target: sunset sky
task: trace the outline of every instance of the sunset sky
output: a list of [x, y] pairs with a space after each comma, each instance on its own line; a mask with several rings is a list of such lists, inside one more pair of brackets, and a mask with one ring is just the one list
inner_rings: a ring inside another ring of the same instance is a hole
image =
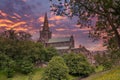
[[75, 45], [77, 48], [80, 44], [86, 47], [88, 50], [93, 51], [100, 50], [104, 50], [104, 47], [102, 47], [102, 41], [98, 41], [94, 42], [93, 41], [92, 39], [88, 38], [88, 31], [91, 29], [87, 28], [82, 28], [81, 30], [77, 24], [76, 26], [77, 17], [74, 17], [71, 19], [67, 17], [56, 16], [51, 13], [50, 10], [50, 4], [49, 0], [0, 0], [0, 32], [4, 31], [4, 30], [13, 28], [14, 29], [18, 31], [25, 31], [31, 33], [33, 35], [33, 39], [37, 40], [39, 37], [39, 30], [40, 30], [44, 20], [44, 16], [45, 12], [47, 12], [49, 21], [50, 30], [51, 30], [53, 34], [52, 36], [55, 37], [61, 37], [66, 36], [73, 35], [75, 39]]

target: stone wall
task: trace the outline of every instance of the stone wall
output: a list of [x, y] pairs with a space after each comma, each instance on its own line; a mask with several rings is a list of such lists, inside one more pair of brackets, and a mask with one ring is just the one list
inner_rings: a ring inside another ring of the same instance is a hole
[[68, 54], [74, 52], [72, 53], [80, 54], [81, 53], [82, 54], [88, 59], [89, 63], [94, 64], [95, 62], [94, 57], [91, 52], [90, 53], [87, 49], [83, 48], [74, 48], [72, 49], [61, 49], [57, 50], [59, 54], [63, 55], [64, 54]]
[[47, 43], [48, 46], [57, 47], [70, 46], [70, 42], [59, 42], [55, 43]]

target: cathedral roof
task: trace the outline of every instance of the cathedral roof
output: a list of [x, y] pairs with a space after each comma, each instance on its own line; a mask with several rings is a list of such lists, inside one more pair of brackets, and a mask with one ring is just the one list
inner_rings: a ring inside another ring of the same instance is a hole
[[69, 46], [65, 46], [61, 47], [54, 47], [58, 50], [63, 49], [69, 49]]
[[49, 39], [48, 43], [54, 43], [63, 42], [70, 41], [71, 37], [61, 37], [57, 38], [53, 38]]

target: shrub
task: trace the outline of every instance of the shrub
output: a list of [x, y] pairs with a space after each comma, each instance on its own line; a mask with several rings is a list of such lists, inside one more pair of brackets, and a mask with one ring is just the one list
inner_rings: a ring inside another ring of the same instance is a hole
[[29, 61], [25, 60], [21, 60], [23, 61], [20, 61], [18, 65], [19, 65], [18, 69], [19, 68], [18, 70], [22, 73], [25, 74], [27, 74], [33, 71], [33, 63]]
[[14, 61], [10, 59], [9, 58], [9, 62], [8, 60], [7, 63], [4, 68], [5, 71], [8, 78], [14, 77], [13, 76], [15, 72], [15, 65], [16, 67], [15, 61]]
[[85, 57], [81, 54], [77, 54], [72, 53], [68, 54], [67, 54], [63, 56], [66, 63], [69, 69], [69, 73], [73, 75], [78, 76], [78, 75], [81, 76], [87, 76], [94, 71], [93, 70], [93, 69], [87, 61]]
[[54, 57], [53, 56], [52, 61], [51, 59], [48, 65], [45, 70], [43, 80], [68, 80], [68, 71], [69, 73], [68, 68], [65, 63], [62, 57], [56, 57], [58, 56]]
[[8, 78], [9, 78], [13, 77], [15, 70], [15, 65], [16, 67], [15, 61], [14, 61], [7, 56], [7, 55], [0, 53], [0, 70], [6, 71], [5, 72], [6, 74]]
[[105, 53], [105, 54], [100, 53], [102, 54], [98, 53], [94, 56], [94, 58], [96, 61], [97, 66], [101, 66], [100, 65], [104, 67], [103, 71], [104, 70], [107, 70], [112, 68], [115, 62], [115, 59], [111, 58], [115, 56], [110, 54], [112, 53], [107, 53], [109, 54]]
[[0, 53], [0, 70], [4, 70], [5, 66], [6, 68], [7, 63], [9, 60], [8, 56], [4, 55], [6, 54]]
[[6, 68], [6, 74], [8, 78], [14, 77], [13, 76], [15, 72], [16, 71], [12, 68]]

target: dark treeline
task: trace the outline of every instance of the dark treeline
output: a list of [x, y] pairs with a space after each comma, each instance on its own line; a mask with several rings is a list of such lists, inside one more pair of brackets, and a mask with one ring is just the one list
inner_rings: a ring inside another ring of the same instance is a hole
[[69, 80], [68, 76], [71, 75], [75, 76], [79, 76], [84, 77], [90, 75], [94, 70], [94, 69], [89, 63], [86, 58], [81, 54], [74, 54], [74, 53], [62, 55], [62, 56], [57, 53], [57, 50], [52, 47], [44, 47], [40, 42], [36, 42], [31, 40], [31, 36], [29, 33], [23, 32], [17, 32], [14, 30], [6, 30], [8, 31], [4, 31], [0, 37], [0, 71], [4, 72], [8, 78], [11, 77], [13, 77], [16, 72], [24, 74], [30, 74], [33, 72], [36, 67], [42, 67], [42, 64], [46, 64], [48, 66], [46, 67], [45, 68], [44, 75], [42, 76], [43, 80], [55, 80], [60, 79], [60, 80], [64, 79], [65, 80]]
[[4, 71], [8, 77], [12, 77], [15, 72], [20, 72], [24, 74], [27, 74], [33, 71], [34, 67], [34, 66], [38, 61], [40, 65], [41, 64], [44, 62], [48, 62], [53, 56], [58, 55], [56, 50], [55, 49], [50, 47], [46, 48], [44, 48], [42, 44], [38, 42], [31, 41], [30, 36], [30, 34], [24, 32], [22, 33], [15, 32], [14, 30], [10, 30], [3, 32], [4, 33], [1, 33], [5, 35], [1, 35], [0, 40], [0, 70]]

